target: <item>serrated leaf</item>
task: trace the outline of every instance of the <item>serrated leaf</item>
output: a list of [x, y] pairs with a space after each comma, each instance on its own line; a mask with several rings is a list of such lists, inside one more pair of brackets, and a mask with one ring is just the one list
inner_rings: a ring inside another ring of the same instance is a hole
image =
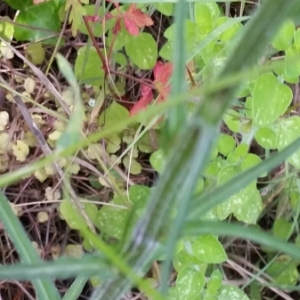
[[96, 49], [93, 47], [89, 47], [85, 46], [80, 48], [77, 52], [77, 56], [74, 69], [75, 70], [75, 74], [78, 80], [89, 83], [93, 86], [97, 86], [98, 87], [103, 85], [104, 76], [104, 72], [102, 62], [98, 54]]
[[224, 262], [227, 258], [226, 252], [225, 251], [222, 245], [218, 240], [217, 238], [211, 235], [204, 235], [194, 239], [191, 243], [191, 249], [193, 253], [194, 256], [201, 261], [208, 264], [212, 263], [214, 264]]
[[143, 32], [137, 36], [131, 38], [128, 44], [125, 45], [125, 50], [131, 61], [133, 63], [138, 67], [143, 70], [148, 70], [152, 69], [155, 65], [157, 58], [158, 53], [157, 52], [157, 46], [156, 42], [152, 36], [152, 35]]
[[[96, 19], [98, 17], [100, 18], [94, 22], [89, 22], [89, 24], [95, 37], [100, 37], [106, 32], [112, 28], [115, 21], [114, 19], [105, 20], [105, 26], [102, 25], [101, 19], [103, 16], [103, 11], [101, 8], [97, 10], [98, 14], [96, 16], [95, 13], [95, 5], [85, 5], [84, 8], [84, 15], [87, 16], [92, 16]], [[79, 26], [78, 29], [81, 33], [88, 35], [89, 34], [84, 22], [82, 21]]]
[[252, 105], [253, 125], [259, 127], [264, 127], [272, 124], [284, 113], [291, 103], [293, 95], [292, 90], [288, 86], [281, 83], [278, 80], [272, 73], [263, 73], [256, 82], [252, 94]]
[[[12, 1], [11, 6], [20, 11], [15, 21], [16, 23], [23, 24], [30, 27], [30, 26], [35, 27], [34, 29], [23, 26], [16, 26], [14, 36], [16, 40], [21, 41], [35, 41], [39, 40], [44, 39], [50, 35], [48, 30], [55, 32], [59, 32], [61, 23], [60, 22], [58, 12], [59, 7], [57, 5], [54, 1], [49, 1], [36, 5], [34, 5], [32, 0], [15, 0], [17, 1]], [[52, 38], [48, 40], [42, 42], [47, 43], [54, 44], [57, 38]]]

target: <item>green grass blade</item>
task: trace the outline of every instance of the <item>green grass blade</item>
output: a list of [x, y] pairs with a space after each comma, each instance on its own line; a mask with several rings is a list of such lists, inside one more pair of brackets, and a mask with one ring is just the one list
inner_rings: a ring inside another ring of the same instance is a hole
[[300, 137], [287, 147], [281, 151], [271, 156], [267, 159], [255, 166], [232, 179], [220, 187], [206, 194], [201, 195], [197, 197], [193, 200], [192, 205], [190, 209], [189, 220], [198, 220], [203, 217], [212, 209], [219, 204], [229, 199], [229, 197], [235, 194], [250, 184], [255, 180], [262, 174], [270, 171], [284, 161], [300, 148]]
[[209, 221], [191, 221], [186, 224], [184, 231], [185, 234], [189, 236], [194, 235], [198, 236], [204, 234], [224, 235], [228, 236], [241, 238], [246, 240], [250, 240], [259, 244], [287, 254], [297, 259], [300, 259], [300, 254], [299, 247], [294, 244], [286, 242], [278, 238], [260, 230], [256, 228], [246, 227], [239, 224], [230, 224], [225, 222]]
[[[33, 246], [19, 220], [14, 213], [8, 202], [8, 201], [1, 191], [0, 193], [0, 218], [4, 225], [6, 233], [7, 233], [20, 257], [20, 261], [24, 263], [28, 263], [32, 264], [42, 262], [36, 250]], [[52, 280], [48, 279], [36, 279], [32, 280], [38, 299], [51, 300], [61, 299], [61, 298]], [[28, 280], [29, 277], [25, 278]]]
[[[175, 7], [175, 38], [173, 56], [173, 74], [171, 84], [171, 96], [184, 94], [186, 92], [185, 67], [185, 45], [186, 41], [185, 34], [185, 21], [187, 13], [187, 5], [184, 0], [179, 0]], [[167, 135], [169, 137], [174, 137], [186, 120], [187, 112], [183, 104], [170, 109], [168, 113], [167, 126], [168, 130]]]
[[0, 267], [0, 279], [13, 280], [19, 280], [21, 281], [31, 279], [31, 280], [38, 279], [64, 279], [73, 278], [77, 276], [82, 275], [86, 277], [95, 276], [96, 275], [102, 279], [107, 279], [112, 278], [114, 274], [113, 274], [111, 266], [105, 262], [101, 261], [99, 257], [87, 255], [79, 259], [65, 258], [60, 258], [55, 261], [47, 262], [26, 263], [22, 263], [11, 265], [5, 265]]
[[63, 300], [75, 300], [79, 299], [80, 296], [84, 287], [89, 279], [88, 277], [82, 276], [78, 276], [74, 281], [67, 291], [64, 295], [62, 299]]

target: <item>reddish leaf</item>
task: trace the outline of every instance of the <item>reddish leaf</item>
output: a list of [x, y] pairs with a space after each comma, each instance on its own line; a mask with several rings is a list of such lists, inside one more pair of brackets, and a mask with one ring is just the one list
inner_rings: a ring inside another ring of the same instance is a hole
[[168, 96], [170, 92], [170, 88], [169, 81], [172, 75], [173, 67], [172, 63], [168, 63], [164, 64], [162, 62], [158, 61], [155, 66], [153, 71], [154, 79], [154, 85], [159, 93], [159, 96], [157, 101], [160, 102], [166, 99]]
[[125, 27], [130, 34], [133, 35], [138, 35], [139, 31], [139, 28], [143, 28], [145, 26], [149, 26], [153, 25], [153, 21], [152, 20], [148, 15], [143, 13], [141, 10], [136, 8], [136, 4], [131, 4], [129, 8], [123, 15]]
[[112, 33], [116, 35], [117, 34], [121, 31], [121, 23], [119, 17], [116, 21], [116, 22], [112, 30]]
[[139, 33], [139, 29], [135, 22], [134, 21], [127, 18], [124, 18], [124, 24], [126, 29], [129, 33], [130, 34], [134, 36], [137, 36]]
[[146, 108], [148, 104], [152, 102], [153, 96], [152, 90], [149, 86], [143, 85], [141, 87], [141, 97], [133, 106], [130, 111], [130, 115], [133, 115], [137, 113]]

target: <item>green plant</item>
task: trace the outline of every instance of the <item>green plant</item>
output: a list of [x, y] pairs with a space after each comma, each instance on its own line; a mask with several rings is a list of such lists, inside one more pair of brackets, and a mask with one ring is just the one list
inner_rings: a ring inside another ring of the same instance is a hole
[[[49, 138], [53, 143], [54, 155], [11, 173], [0, 176], [0, 187], [47, 167], [54, 160], [67, 158], [79, 150], [84, 150], [88, 157], [107, 174], [110, 185], [103, 178], [91, 177], [90, 181], [96, 180], [95, 189], [106, 185], [115, 187], [110, 205], [99, 206], [86, 199], [79, 199], [83, 212], [70, 203], [67, 188], [59, 208], [60, 217], [84, 239], [83, 246], [88, 253], [82, 255], [80, 262], [61, 258], [58, 262], [46, 263], [31, 255], [32, 247], [3, 195], [0, 200], [0, 216], [21, 257], [20, 265], [0, 267], [0, 275], [21, 280], [32, 276], [38, 295], [44, 299], [60, 299], [51, 281], [39, 278], [46, 269], [48, 277], [66, 278], [72, 275], [78, 278], [63, 299], [75, 299], [81, 291], [75, 288], [76, 282], [81, 288], [89, 278], [95, 287], [92, 299], [118, 299], [134, 284], [148, 296], [154, 299], [231, 299], [234, 295], [242, 299], [250, 299], [244, 291], [234, 286], [222, 284], [222, 274], [217, 266], [227, 260], [226, 250], [221, 242], [221, 234], [248, 238], [263, 245], [268, 256], [265, 271], [279, 285], [295, 285], [298, 275], [297, 267], [299, 263], [298, 240], [286, 243], [295, 229], [299, 212], [298, 196], [299, 192], [298, 180], [291, 178], [299, 167], [299, 117], [289, 115], [293, 94], [287, 83], [296, 82], [300, 73], [298, 58], [300, 49], [298, 24], [295, 19], [286, 19], [300, 5], [293, 1], [278, 1], [274, 4], [271, 0], [265, 3], [245, 26], [241, 23], [249, 17], [229, 19], [215, 2], [193, 3], [189, 16], [182, 13], [185, 3], [132, 4], [104, 6], [94, 15], [95, 5], [82, 6], [89, 3], [67, 1], [63, 3], [70, 12], [69, 20], [72, 24], [73, 34], [77, 30], [91, 38], [92, 43], [78, 49], [73, 75], [65, 59], [58, 55], [57, 60], [61, 71], [69, 83], [73, 99], [68, 106], [72, 112], [68, 123], [57, 127]], [[266, 177], [270, 170], [283, 161], [288, 166], [286, 174], [288, 184], [286, 189], [293, 214], [276, 218], [270, 235], [246, 226], [256, 225], [266, 205], [266, 199], [259, 187], [259, 180]], [[115, 102], [99, 114], [103, 99], [103, 90], [107, 84], [110, 96], [124, 97], [125, 89], [122, 71], [129, 65], [138, 70], [152, 70], [153, 81], [137, 80], [141, 86], [141, 96], [130, 110]], [[120, 177], [102, 159], [103, 150], [100, 146], [99, 137], [106, 139], [105, 152], [116, 165], [121, 162], [129, 174], [139, 174], [143, 168], [137, 159], [140, 153], [149, 153], [151, 166], [161, 175], [156, 186], [150, 188], [142, 185], [126, 186]], [[175, 23], [163, 33], [167, 41], [159, 52], [154, 38], [141, 29], [152, 25], [153, 21], [148, 13], [155, 9], [168, 16], [175, 7]], [[82, 104], [77, 81], [83, 85], [88, 84], [100, 95], [91, 112]], [[149, 280], [140, 278], [156, 260], [161, 262], [161, 285], [159, 293]], [[21, 141], [12, 147], [14, 155], [24, 160], [29, 152], [27, 142]], [[83, 125], [87, 115], [97, 127], [97, 132], [81, 139]], [[4, 38], [36, 41], [40, 36], [16, 32]], [[259, 145], [265, 159], [249, 151], [254, 139]], [[177, 274], [173, 287], [167, 286], [171, 263]], [[62, 3], [52, 0], [47, 5], [53, 7], [58, 18]], [[106, 34], [105, 47], [99, 50], [95, 38]], [[282, 64], [272, 64], [273, 56], [283, 51]], [[151, 130], [161, 142], [158, 147], [151, 145]], [[226, 123], [229, 132], [218, 134], [220, 122]], [[100, 234], [90, 229], [82, 213], [86, 215]], [[62, 274], [61, 264], [66, 267], [73, 264], [74, 269]], [[122, 142], [127, 145], [126, 151], [116, 157]], [[240, 224], [225, 224], [229, 217], [234, 217]], [[267, 71], [258, 65], [257, 61], [270, 66]], [[235, 78], [240, 71], [245, 71], [244, 78]], [[25, 10], [21, 7], [7, 1], [13, 8]], [[189, 65], [193, 59], [193, 67], [186, 71], [185, 64]], [[273, 249], [284, 252], [286, 256], [276, 254]], [[271, 149], [279, 152], [269, 158]], [[175, 94], [184, 95], [176, 102]], [[268, 36], [260, 35], [259, 31], [268, 32]], [[203, 88], [194, 90], [200, 83]], [[193, 92], [198, 97], [192, 101]], [[162, 63], [159, 56], [168, 62]], [[60, 112], [64, 118], [67, 112]], [[71, 170], [66, 168], [67, 175]]]

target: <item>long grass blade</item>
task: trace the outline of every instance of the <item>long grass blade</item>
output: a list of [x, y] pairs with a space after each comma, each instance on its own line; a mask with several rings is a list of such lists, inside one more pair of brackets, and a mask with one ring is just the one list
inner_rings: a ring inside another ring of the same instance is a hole
[[38, 279], [64, 279], [73, 278], [77, 276], [82, 275], [89, 277], [97, 275], [101, 279], [107, 280], [114, 276], [112, 269], [110, 265], [104, 262], [98, 257], [91, 257], [89, 254], [79, 259], [63, 258], [50, 262], [25, 263], [21, 263], [12, 265], [5, 265], [0, 267], [0, 279], [13, 280], [19, 280], [21, 281], [31, 279], [31, 280]]
[[[6, 231], [8, 235], [15, 247], [20, 257], [20, 261], [23, 263], [33, 264], [42, 262], [36, 250], [33, 246], [19, 220], [12, 210], [11, 206], [10, 206], [6, 197], [0, 191], [0, 218], [4, 225]], [[61, 299], [60, 295], [57, 290], [52, 280], [48, 279], [39, 279], [37, 278], [32, 280], [37, 296], [37, 299], [54, 300]], [[32, 277], [26, 277], [27, 280]]]

